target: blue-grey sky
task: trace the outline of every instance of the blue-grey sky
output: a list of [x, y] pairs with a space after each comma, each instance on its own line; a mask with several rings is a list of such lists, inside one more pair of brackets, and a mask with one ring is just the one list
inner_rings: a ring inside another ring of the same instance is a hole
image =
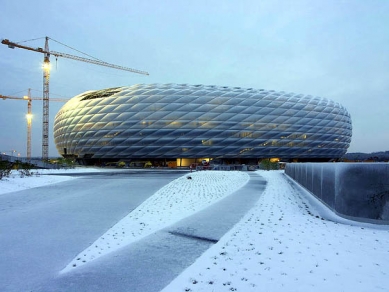
[[[163, 1], [103, 0], [88, 1], [84, 0], [33, 0], [0, 0], [0, 38], [18, 42], [36, 39], [22, 44], [34, 47], [43, 47], [46, 36], [106, 62], [150, 72], [150, 77], [61, 58], [51, 58], [50, 96], [69, 98], [88, 90], [131, 85], [139, 83], [179, 83], [233, 86], [300, 93], [329, 98], [344, 105], [352, 116], [354, 135], [348, 152], [369, 152], [389, 150], [389, 0], [245, 0], [217, 1], [205, 0], [189, 1], [167, 0]], [[31, 87], [33, 97], [43, 96], [42, 54], [21, 49], [12, 50], [0, 44], [0, 94], [23, 97]], [[22, 156], [26, 156], [26, 119], [27, 105], [26, 101], [0, 100], [0, 152], [15, 150]], [[32, 156], [41, 156], [42, 130], [42, 101], [33, 101]], [[63, 104], [56, 102], [50, 102], [50, 127], [49, 156], [58, 156], [53, 139], [52, 131], [55, 115]], [[50, 50], [78, 55], [79, 53], [50, 40]]]

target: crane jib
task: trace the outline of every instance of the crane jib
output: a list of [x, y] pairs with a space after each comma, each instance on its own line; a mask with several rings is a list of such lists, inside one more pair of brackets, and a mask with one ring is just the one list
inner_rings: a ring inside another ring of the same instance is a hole
[[46, 54], [46, 56], [50, 56], [50, 54], [55, 56], [57, 57], [61, 57], [76, 60], [102, 66], [108, 67], [110, 68], [122, 70], [144, 75], [149, 75], [149, 73], [148, 72], [122, 66], [118, 65], [111, 64], [103, 61], [90, 59], [64, 53], [57, 52], [53, 51], [45, 50], [39, 47], [38, 48], [34, 48], [26, 46], [21, 45], [13, 42], [11, 42], [7, 39], [4, 39], [0, 42], [5, 45], [6, 45], [10, 48], [14, 49], [15, 47], [24, 49], [41, 53]]

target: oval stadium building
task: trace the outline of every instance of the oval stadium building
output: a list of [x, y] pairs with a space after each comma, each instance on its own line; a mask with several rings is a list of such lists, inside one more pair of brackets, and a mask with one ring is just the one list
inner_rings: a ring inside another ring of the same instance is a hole
[[74, 157], [86, 164], [113, 161], [151, 161], [184, 160], [186, 165], [201, 159], [214, 159], [244, 163], [260, 160], [264, 158], [277, 158], [287, 161], [326, 161], [339, 158], [346, 153], [350, 143], [352, 134], [352, 127], [350, 115], [342, 105], [328, 99], [306, 95], [268, 90], [247, 88], [178, 84], [139, 84], [127, 87], [120, 87], [86, 92], [74, 97], [65, 104], [56, 115], [54, 125], [54, 139], [58, 152], [65, 157]]

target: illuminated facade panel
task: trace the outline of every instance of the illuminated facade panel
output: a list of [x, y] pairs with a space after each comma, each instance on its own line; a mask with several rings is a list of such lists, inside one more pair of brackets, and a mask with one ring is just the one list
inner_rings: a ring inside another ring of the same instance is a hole
[[122, 87], [86, 92], [74, 97], [63, 106], [55, 117], [54, 130], [55, 145], [60, 154], [71, 155], [81, 158], [103, 159], [107, 158], [122, 159], [145, 158], [194, 158], [201, 157], [224, 158], [257, 158], [276, 157], [288, 159], [299, 159], [338, 158], [345, 154], [350, 143], [352, 134], [351, 118], [346, 109], [338, 103], [320, 97], [269, 90], [233, 87], [178, 84], [138, 84], [128, 87]]

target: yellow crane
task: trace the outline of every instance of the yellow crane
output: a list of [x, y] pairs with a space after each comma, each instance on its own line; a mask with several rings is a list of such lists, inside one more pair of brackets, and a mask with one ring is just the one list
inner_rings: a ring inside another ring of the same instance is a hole
[[[7, 96], [6, 96], [0, 94], [0, 98], [4, 100], [8, 99], [17, 100], [22, 100], [27, 101], [28, 106], [27, 107], [27, 113], [26, 117], [27, 121], [27, 159], [30, 160], [31, 158], [31, 133], [32, 113], [32, 100], [43, 100], [43, 98], [37, 97], [31, 97], [31, 91], [30, 88], [28, 91], [28, 95], [23, 97]], [[70, 99], [54, 98], [50, 98], [49, 102], [66, 102]]]
[[50, 68], [50, 55], [54, 55], [56, 57], [61, 57], [93, 64], [136, 73], [138, 74], [149, 75], [148, 72], [112, 64], [96, 59], [90, 59], [59, 52], [49, 50], [49, 37], [45, 37], [45, 48], [34, 48], [27, 46], [21, 45], [17, 43], [9, 41], [8, 39], [4, 39], [0, 42], [12, 49], [19, 48], [44, 54], [43, 73], [43, 120], [42, 143], [42, 159], [47, 161], [48, 157], [48, 145], [49, 137], [48, 133], [49, 125], [49, 90]]

